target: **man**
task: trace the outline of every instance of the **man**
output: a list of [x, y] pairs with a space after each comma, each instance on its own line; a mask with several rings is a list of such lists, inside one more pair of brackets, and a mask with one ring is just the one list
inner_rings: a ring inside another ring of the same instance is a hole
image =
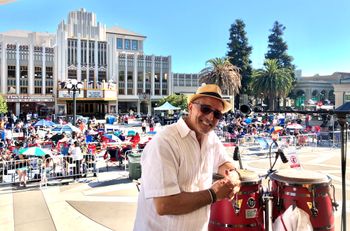
[[80, 145], [78, 141], [74, 141], [74, 143], [70, 146], [69, 150], [70, 148], [69, 152], [71, 156], [73, 161], [75, 162], [76, 166], [75, 165], [75, 170], [73, 178], [75, 179], [80, 177], [82, 173], [80, 170], [83, 158], [84, 158]]
[[[139, 195], [137, 213], [133, 231], [179, 230], [183, 231], [188, 230], [195, 231], [208, 229], [208, 225], [210, 210], [210, 204], [225, 198], [232, 198], [234, 185], [228, 176], [234, 174], [236, 179], [239, 178], [234, 166], [230, 159], [225, 153], [224, 147], [213, 131], [223, 114], [230, 110], [232, 106], [222, 98], [221, 91], [217, 85], [210, 84], [199, 87], [196, 93], [188, 98], [188, 107], [189, 115], [181, 119], [176, 123], [166, 127], [153, 138], [146, 146], [142, 155], [141, 163], [142, 167], [141, 189]], [[226, 177], [213, 183], [212, 182], [213, 173], [218, 173]]]

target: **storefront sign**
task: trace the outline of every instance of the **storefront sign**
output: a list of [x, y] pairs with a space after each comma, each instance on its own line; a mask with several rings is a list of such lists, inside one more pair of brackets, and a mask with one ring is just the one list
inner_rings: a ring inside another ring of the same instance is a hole
[[103, 92], [100, 90], [87, 90], [87, 98], [103, 98]]
[[114, 89], [114, 91], [106, 90], [105, 90], [104, 94], [105, 92], [105, 97], [103, 98], [109, 99], [113, 99], [117, 97], [117, 93]]
[[6, 97], [6, 101], [9, 102], [54, 102], [54, 97], [52, 96], [35, 96], [21, 95], [17, 95], [13, 94], [15, 95], [7, 95]]
[[[68, 90], [60, 90], [58, 93], [58, 97], [61, 98], [73, 98], [73, 91], [68, 92]], [[76, 98], [84, 98], [84, 92], [82, 89], [79, 94], [79, 92], [76, 92]]]

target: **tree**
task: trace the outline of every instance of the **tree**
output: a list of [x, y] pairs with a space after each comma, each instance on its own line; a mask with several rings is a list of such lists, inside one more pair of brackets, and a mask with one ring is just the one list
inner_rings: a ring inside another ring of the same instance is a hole
[[294, 78], [294, 73], [295, 67], [292, 63], [293, 59], [293, 57], [288, 55], [287, 50], [288, 50], [288, 46], [286, 42], [282, 38], [284, 30], [287, 28], [281, 24], [277, 21], [275, 21], [271, 33], [268, 38], [268, 49], [269, 49], [266, 55], [265, 54], [265, 59], [271, 59], [269, 60], [275, 59], [279, 68], [287, 68], [291, 70], [293, 78]]
[[1, 95], [0, 96], [0, 114], [3, 114], [8, 112], [8, 110], [7, 103]]
[[281, 97], [285, 97], [289, 94], [292, 89], [293, 85], [293, 78], [289, 69], [285, 68], [280, 68], [278, 65], [278, 61], [274, 59], [272, 60], [267, 59], [264, 64], [264, 69], [253, 70], [252, 80], [250, 84], [251, 89], [259, 98], [262, 94], [263, 97], [268, 97], [269, 101], [269, 110], [276, 110], [275, 100]]
[[200, 72], [199, 77], [199, 83], [215, 84], [220, 87], [222, 91], [227, 91], [229, 93], [234, 95], [238, 93], [241, 86], [241, 76], [239, 72], [239, 68], [231, 64], [228, 58], [215, 58], [207, 61], [206, 64], [210, 66], [205, 68]]
[[235, 107], [239, 109], [240, 94], [248, 93], [248, 87], [249, 81], [251, 77], [252, 72], [252, 68], [251, 64], [252, 62], [249, 58], [252, 52], [252, 47], [248, 45], [248, 39], [246, 35], [245, 28], [245, 24], [242, 20], [238, 19], [232, 24], [229, 31], [230, 33], [229, 42], [227, 43], [228, 47], [227, 57], [228, 57], [232, 65], [237, 66], [240, 70], [242, 89], [241, 87], [240, 92], [235, 98]]
[[185, 110], [187, 107], [187, 99], [185, 95], [183, 94], [174, 94], [170, 95], [161, 99], [158, 101], [158, 105], [162, 105], [166, 102], [168, 102], [174, 106], [179, 107], [183, 110]]

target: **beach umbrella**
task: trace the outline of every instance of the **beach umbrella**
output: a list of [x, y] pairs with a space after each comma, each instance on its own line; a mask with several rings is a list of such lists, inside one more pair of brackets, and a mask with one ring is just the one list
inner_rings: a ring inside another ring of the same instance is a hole
[[250, 124], [252, 121], [253, 120], [249, 117], [244, 120], [244, 121], [246, 124]]
[[119, 137], [113, 134], [104, 134], [104, 138], [105, 137], [117, 143], [121, 143], [122, 142]]
[[28, 147], [30, 148], [25, 148], [19, 151], [19, 154], [24, 155], [30, 156], [34, 156], [41, 157], [46, 155], [47, 154], [51, 155], [51, 150], [47, 149], [45, 149], [38, 147]]
[[56, 125], [54, 122], [48, 120], [42, 119], [38, 121], [33, 125], [35, 127], [39, 126], [46, 127], [50, 127]]
[[278, 132], [284, 129], [282, 128], [284, 127], [279, 126], [275, 126], [271, 128], [270, 130], [271, 134], [273, 132]]
[[303, 129], [303, 126], [299, 124], [295, 123], [287, 125], [287, 128], [290, 129]]
[[72, 133], [73, 131], [76, 132], [80, 132], [80, 129], [76, 127], [69, 123], [70, 124], [66, 124], [62, 126], [58, 126], [52, 129], [51, 131], [57, 133], [61, 133], [63, 132], [68, 133]]

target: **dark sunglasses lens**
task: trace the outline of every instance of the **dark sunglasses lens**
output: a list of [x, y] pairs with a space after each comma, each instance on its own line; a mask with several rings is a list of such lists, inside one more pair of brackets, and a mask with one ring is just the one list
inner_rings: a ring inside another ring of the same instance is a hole
[[200, 109], [202, 113], [207, 115], [211, 113], [213, 110], [209, 107], [205, 105], [200, 105]]
[[203, 105], [201, 105], [200, 108], [201, 112], [206, 115], [210, 114], [212, 112], [214, 113], [214, 117], [217, 119], [221, 119], [223, 115], [222, 114], [222, 113], [216, 110], [212, 110], [209, 106]]
[[214, 111], [214, 117], [217, 119], [221, 119], [223, 117], [222, 113], [218, 111]]

